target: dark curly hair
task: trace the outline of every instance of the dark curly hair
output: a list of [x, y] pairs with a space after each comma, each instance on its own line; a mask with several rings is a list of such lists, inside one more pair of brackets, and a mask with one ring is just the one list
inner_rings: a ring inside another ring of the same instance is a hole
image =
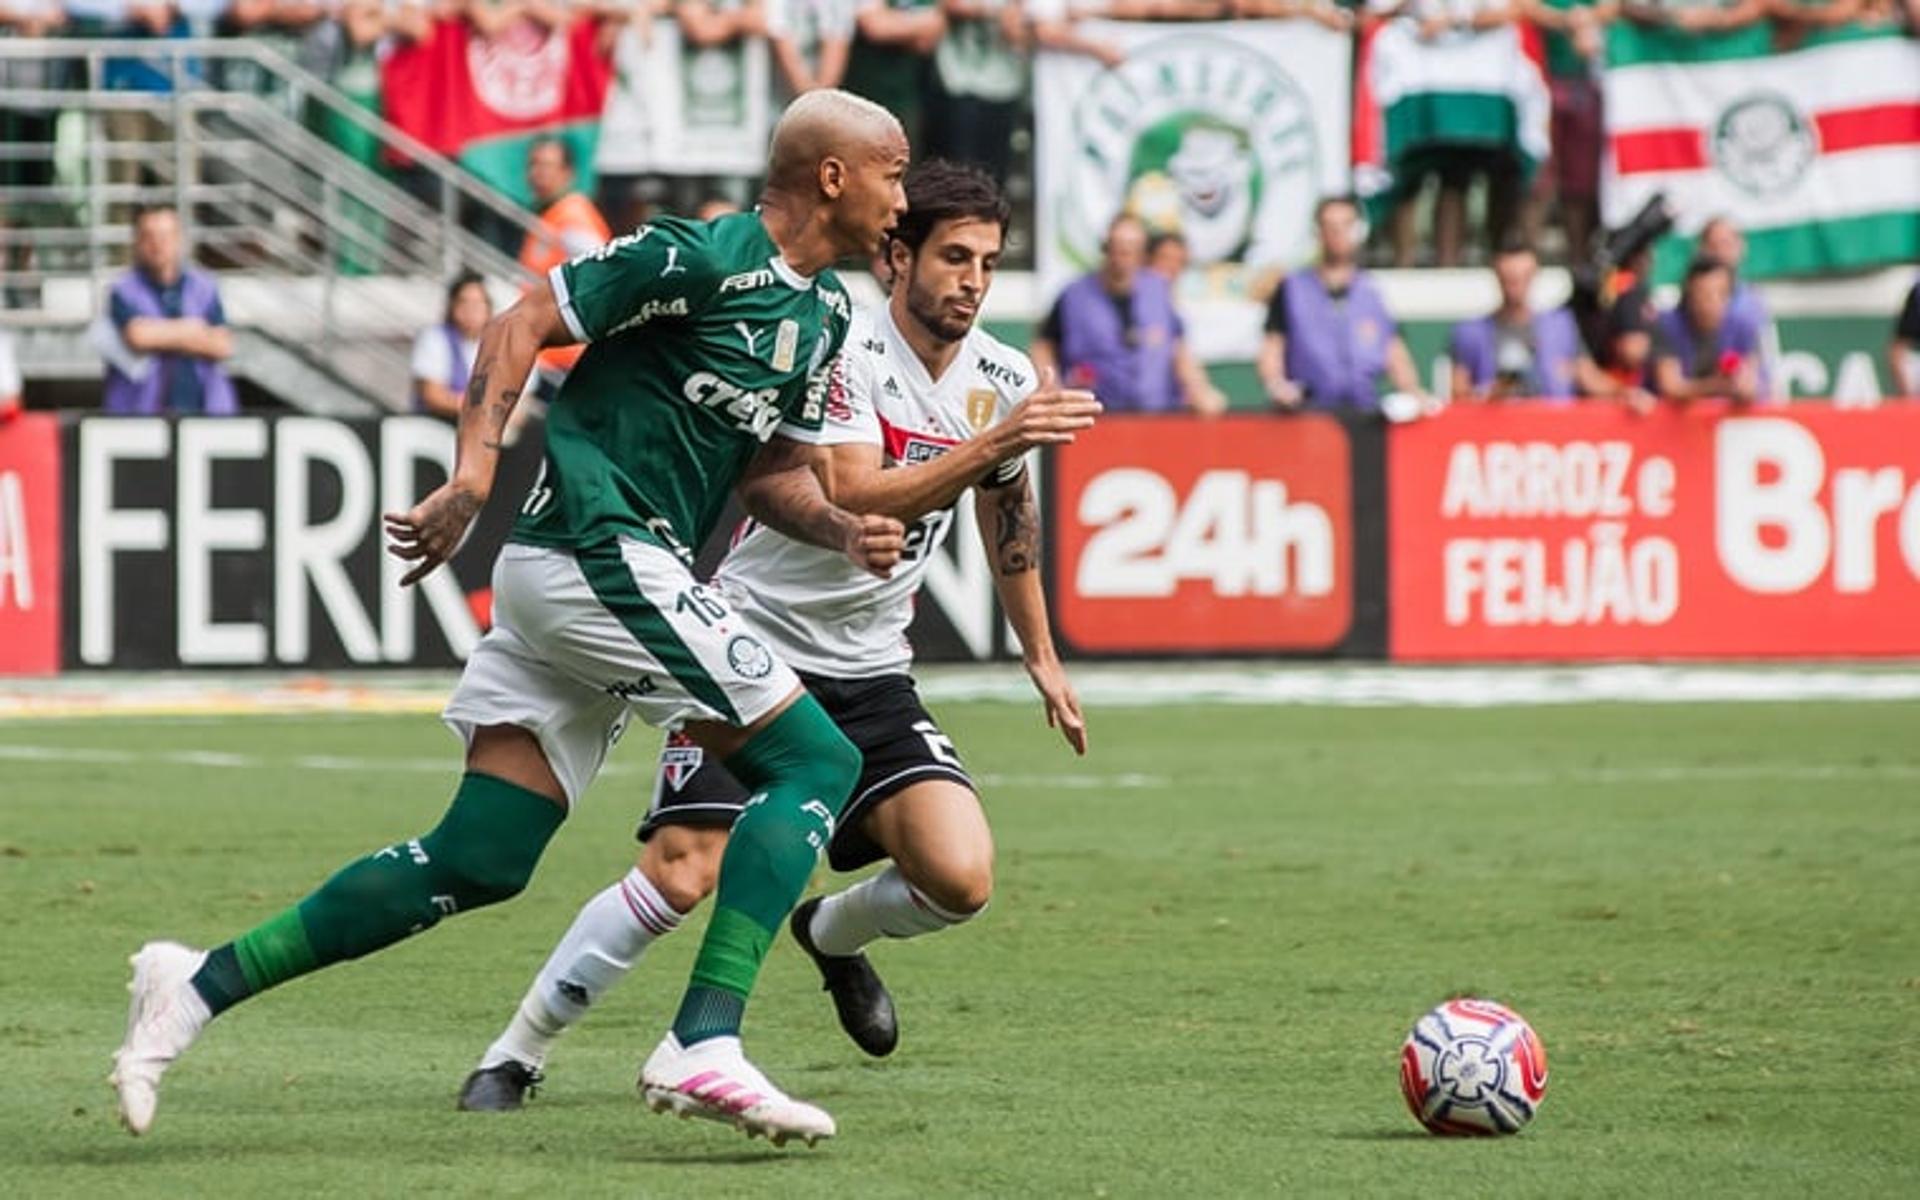
[[912, 167], [904, 182], [909, 208], [889, 236], [916, 253], [941, 221], [966, 218], [998, 223], [1004, 235], [1011, 218], [1011, 207], [998, 184], [987, 173], [975, 167], [942, 159], [928, 159]]

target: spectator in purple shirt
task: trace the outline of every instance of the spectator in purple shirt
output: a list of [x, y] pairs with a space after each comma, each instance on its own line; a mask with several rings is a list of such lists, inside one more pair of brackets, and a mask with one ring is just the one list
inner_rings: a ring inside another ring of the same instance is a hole
[[1740, 275], [1748, 250], [1744, 236], [1729, 217], [1721, 215], [1710, 219], [1702, 227], [1697, 240], [1697, 254], [1721, 261], [1728, 267], [1732, 281], [1732, 294], [1726, 318], [1734, 327], [1749, 334], [1758, 348], [1756, 366], [1760, 399], [1765, 400], [1773, 397], [1767, 352], [1773, 341], [1771, 315], [1759, 290]]
[[1212, 383], [1186, 343], [1184, 327], [1174, 308], [1172, 291], [1165, 279], [1145, 267], [1148, 233], [1143, 221], [1124, 213], [1113, 220], [1103, 243], [1101, 267], [1068, 285], [1052, 306], [1031, 347], [1032, 361], [1043, 376], [1051, 369], [1064, 385], [1092, 390], [1108, 412], [1174, 412], [1184, 407], [1202, 415], [1214, 415], [1226, 409], [1225, 397]]
[[1752, 327], [1735, 323], [1732, 310], [1733, 277], [1731, 269], [1717, 258], [1699, 257], [1688, 268], [1679, 306], [1662, 314], [1655, 329], [1651, 385], [1663, 401], [1682, 402], [1710, 398], [1725, 398], [1740, 404], [1751, 404], [1759, 395], [1759, 341]]
[[179, 215], [170, 205], [144, 209], [134, 220], [133, 266], [113, 283], [105, 329], [96, 326], [95, 342], [108, 362], [104, 410], [116, 414], [230, 415], [239, 409], [234, 387], [221, 363], [233, 354], [232, 339], [213, 276], [185, 264]]
[[1358, 266], [1362, 237], [1358, 205], [1348, 197], [1332, 197], [1321, 200], [1314, 214], [1319, 237], [1319, 259], [1313, 269], [1295, 272], [1280, 283], [1270, 300], [1256, 370], [1270, 400], [1281, 409], [1376, 411], [1379, 407], [1383, 383], [1390, 382], [1393, 390], [1417, 396], [1422, 393], [1414, 363], [1372, 277]]
[[1530, 298], [1539, 267], [1535, 251], [1524, 242], [1510, 241], [1502, 246], [1491, 264], [1500, 289], [1500, 305], [1491, 315], [1456, 325], [1450, 338], [1454, 400], [1536, 399], [1570, 402], [1579, 395], [1617, 396], [1622, 390], [1587, 354], [1574, 316], [1567, 308], [1535, 309]]

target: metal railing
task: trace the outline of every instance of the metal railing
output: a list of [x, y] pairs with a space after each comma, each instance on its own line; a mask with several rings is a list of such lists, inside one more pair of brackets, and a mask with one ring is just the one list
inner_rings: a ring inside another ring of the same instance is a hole
[[[42, 282], [84, 276], [91, 281], [96, 313], [128, 255], [130, 213], [137, 205], [169, 203], [178, 210], [197, 263], [227, 276], [285, 278], [295, 281], [258, 320], [272, 336], [369, 397], [390, 405], [404, 402], [407, 381], [406, 342], [416, 330], [440, 319], [370, 283], [384, 277], [444, 280], [468, 270], [499, 281], [525, 282], [516, 260], [469, 228], [482, 221], [515, 237], [550, 237], [531, 213], [275, 50], [245, 39], [152, 39], [0, 39], [0, 64], [39, 63], [65, 75], [70, 87], [0, 87], [0, 109], [67, 114], [67, 134], [78, 117], [78, 155], [71, 135], [50, 143], [0, 143], [0, 164], [46, 163], [44, 182], [0, 184], [0, 202], [10, 219], [0, 231], [0, 255], [15, 320], [32, 320], [33, 297]], [[394, 178], [357, 159], [310, 127], [321, 121], [356, 131], [375, 146], [382, 162], [407, 164]], [[135, 60], [168, 84], [164, 92], [109, 88], [109, 66]], [[267, 89], [226, 92], [208, 83], [235, 62], [250, 65]], [[140, 113], [138, 123], [115, 117]]]

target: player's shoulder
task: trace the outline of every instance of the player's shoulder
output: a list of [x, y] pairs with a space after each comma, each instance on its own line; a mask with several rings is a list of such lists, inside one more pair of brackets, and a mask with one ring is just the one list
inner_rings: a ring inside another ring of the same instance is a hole
[[968, 334], [963, 350], [970, 360], [969, 369], [1010, 402], [1018, 402], [1037, 388], [1037, 371], [1028, 355], [977, 326]]
[[576, 257], [574, 263], [588, 263], [611, 260], [624, 264], [664, 262], [663, 270], [672, 275], [700, 275], [708, 273], [708, 263], [711, 256], [711, 234], [703, 223], [672, 216], [665, 216], [652, 219]]
[[846, 342], [848, 353], [871, 359], [885, 357], [887, 352], [885, 340], [873, 312], [865, 305], [856, 303], [851, 305]]

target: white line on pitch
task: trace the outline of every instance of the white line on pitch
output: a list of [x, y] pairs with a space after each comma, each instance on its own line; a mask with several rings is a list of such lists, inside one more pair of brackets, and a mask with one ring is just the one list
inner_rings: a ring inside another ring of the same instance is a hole
[[1654, 765], [1501, 772], [1475, 772], [1454, 776], [1452, 781], [1467, 786], [1504, 787], [1541, 787], [1572, 784], [1614, 785], [1757, 780], [1804, 781], [1810, 782], [1843, 779], [1920, 779], [1920, 764], [1896, 763], [1756, 764], [1696, 765]]
[[[148, 752], [136, 752], [103, 748], [0, 743], [0, 760], [105, 765], [161, 765], [203, 768], [332, 771], [374, 773], [457, 773], [461, 760], [452, 753], [443, 758], [406, 757], [380, 758], [328, 755], [300, 755], [284, 758], [195, 749]], [[1109, 774], [986, 773], [974, 776], [977, 782], [987, 787], [1048, 787], [1068, 790], [1145, 789], [1169, 786], [1169, 778], [1135, 773]], [[631, 763], [608, 763], [600, 774], [618, 776], [651, 773], [651, 768]]]

